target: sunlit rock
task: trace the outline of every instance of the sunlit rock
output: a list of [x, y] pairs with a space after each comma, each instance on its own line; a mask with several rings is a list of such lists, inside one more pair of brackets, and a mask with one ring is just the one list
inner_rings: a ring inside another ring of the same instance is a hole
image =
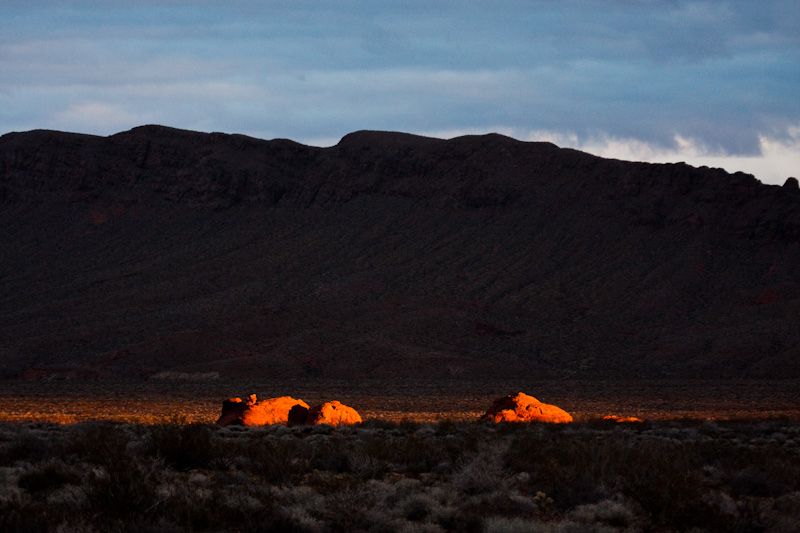
[[638, 422], [642, 422], [642, 420], [636, 417], [624, 417], [617, 415], [608, 415], [604, 416], [604, 420], [610, 420], [615, 421], [619, 423]]
[[230, 398], [222, 402], [222, 413], [216, 423], [219, 425], [225, 426], [237, 424], [241, 423], [240, 418], [246, 407], [241, 398]]
[[302, 400], [286, 396], [257, 401], [256, 395], [252, 394], [246, 401], [237, 398], [233, 398], [223, 401], [222, 413], [216, 424], [224, 426], [234, 425], [257, 426], [275, 424], [295, 425], [304, 423], [308, 414], [309, 406]]
[[556, 406], [543, 403], [533, 397], [520, 392], [514, 396], [508, 396], [495, 400], [491, 406], [480, 419], [496, 422], [536, 422], [567, 423], [573, 421], [572, 415]]
[[308, 413], [306, 424], [328, 424], [334, 426], [347, 425], [361, 423], [362, 419], [356, 410], [337, 401], [332, 401], [313, 407]]

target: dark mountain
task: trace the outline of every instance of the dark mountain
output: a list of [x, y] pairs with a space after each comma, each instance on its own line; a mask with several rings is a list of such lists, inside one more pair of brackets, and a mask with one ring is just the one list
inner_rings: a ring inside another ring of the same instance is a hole
[[207, 134], [149, 125], [105, 138], [39, 130], [0, 137], [0, 376], [146, 376], [160, 371], [211, 372], [233, 377], [565, 377], [569, 376], [800, 377], [800, 192], [794, 179], [782, 187], [764, 185], [749, 175], [680, 164], [648, 164], [609, 160], [546, 143], [525, 143], [494, 134], [442, 140], [397, 133], [356, 132], [329, 149], [307, 147], [288, 140], [263, 141], [239, 135]]

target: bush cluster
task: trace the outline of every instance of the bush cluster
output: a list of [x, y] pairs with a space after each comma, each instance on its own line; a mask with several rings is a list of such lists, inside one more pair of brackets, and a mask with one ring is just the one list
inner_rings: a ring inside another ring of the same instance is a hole
[[148, 426], [101, 422], [61, 425], [45, 423], [0, 423], [0, 531], [232, 531], [520, 532], [749, 531], [782, 532], [800, 529], [800, 423], [772, 420], [746, 422], [675, 421], [629, 424], [589, 420], [568, 425], [456, 423], [437, 424], [369, 422], [357, 426], [334, 428], [327, 426], [244, 428], [177, 423]]

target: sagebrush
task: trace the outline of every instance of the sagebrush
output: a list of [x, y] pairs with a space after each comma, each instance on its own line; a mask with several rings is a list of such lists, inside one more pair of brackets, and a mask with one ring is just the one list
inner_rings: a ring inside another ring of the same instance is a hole
[[436, 424], [372, 422], [338, 429], [327, 426], [242, 428], [180, 423], [149, 425], [92, 422], [70, 425], [43, 423], [0, 423], [0, 531], [287, 531], [310, 532], [362, 531], [553, 532], [584, 531], [797, 531], [800, 527], [800, 423], [782, 420], [754, 421], [669, 421], [625, 424], [603, 421], [587, 421], [566, 425], [449, 422]]

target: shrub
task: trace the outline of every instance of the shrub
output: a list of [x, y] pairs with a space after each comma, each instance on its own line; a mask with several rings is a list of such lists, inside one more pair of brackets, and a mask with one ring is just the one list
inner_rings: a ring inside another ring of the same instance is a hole
[[452, 479], [453, 486], [459, 491], [468, 495], [482, 494], [507, 489], [509, 475], [502, 461], [503, 449], [494, 449], [487, 447], [480, 452], [463, 461]]
[[567, 518], [580, 523], [589, 524], [599, 523], [618, 528], [627, 528], [633, 525], [636, 521], [636, 513], [633, 509], [631, 504], [627, 502], [615, 500], [604, 500], [597, 503], [580, 505], [568, 513]]
[[146, 434], [146, 449], [148, 454], [163, 459], [166, 464], [179, 471], [185, 471], [198, 468], [209, 468], [220, 457], [222, 453], [213, 437], [213, 432], [210, 426], [202, 424], [179, 425], [175, 424], [163, 424], [150, 427]]
[[14, 531], [324, 531], [539, 531], [556, 533], [630, 531], [792, 531], [800, 521], [800, 452], [788, 436], [800, 435], [800, 426], [790, 422], [742, 423], [683, 421], [622, 426], [595, 422], [556, 428], [534, 424], [510, 424], [500, 428], [479, 423], [417, 424], [386, 424], [348, 428], [222, 428], [190, 424], [139, 425], [88, 423], [66, 426], [24, 424], [3, 426], [0, 441], [0, 531]]
[[42, 465], [34, 467], [21, 475], [17, 483], [19, 487], [33, 494], [52, 491], [60, 488], [68, 484], [76, 485], [80, 483], [80, 477], [75, 471], [59, 460], [50, 460]]

